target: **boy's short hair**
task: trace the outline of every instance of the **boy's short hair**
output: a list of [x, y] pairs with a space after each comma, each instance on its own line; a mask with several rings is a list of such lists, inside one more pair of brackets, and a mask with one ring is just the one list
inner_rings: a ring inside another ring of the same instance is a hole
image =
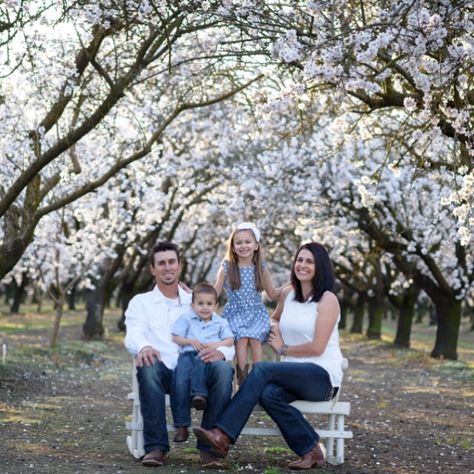
[[198, 283], [195, 287], [194, 285], [192, 296], [192, 301], [194, 304], [195, 295], [200, 294], [210, 294], [214, 295], [216, 302], [217, 302], [218, 297], [217, 292], [213, 285], [212, 285], [208, 283], [204, 282], [202, 283]]

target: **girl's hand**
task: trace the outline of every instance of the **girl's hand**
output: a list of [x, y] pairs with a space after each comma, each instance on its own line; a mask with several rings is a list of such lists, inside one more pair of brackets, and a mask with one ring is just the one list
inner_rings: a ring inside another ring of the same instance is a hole
[[270, 321], [270, 328], [271, 326], [270, 332], [276, 332], [281, 334], [279, 325], [279, 321], [275, 319], [271, 318]]
[[192, 293], [192, 289], [189, 287], [183, 282], [179, 281], [179, 287], [181, 287], [184, 291], [188, 293]]

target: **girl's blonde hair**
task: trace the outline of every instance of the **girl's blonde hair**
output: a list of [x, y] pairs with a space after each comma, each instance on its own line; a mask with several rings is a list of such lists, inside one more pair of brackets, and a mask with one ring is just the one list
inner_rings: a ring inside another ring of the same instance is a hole
[[[241, 286], [240, 270], [238, 264], [238, 258], [233, 249], [233, 242], [237, 232], [244, 230], [249, 230], [255, 238], [254, 233], [249, 229], [239, 229], [235, 228], [232, 232], [227, 242], [226, 259], [229, 263], [227, 276], [230, 287], [234, 290], [239, 289]], [[263, 291], [263, 267], [262, 269], [263, 257], [261, 247], [261, 243], [257, 241], [258, 248], [254, 253], [252, 260], [255, 270], [255, 282], [257, 291], [259, 292]]]

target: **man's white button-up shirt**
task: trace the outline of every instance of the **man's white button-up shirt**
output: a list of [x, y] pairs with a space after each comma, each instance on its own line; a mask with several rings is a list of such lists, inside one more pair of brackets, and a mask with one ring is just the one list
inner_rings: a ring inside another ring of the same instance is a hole
[[[146, 346], [150, 346], [160, 352], [162, 362], [170, 369], [174, 369], [177, 363], [179, 351], [179, 346], [173, 342], [171, 329], [176, 320], [184, 313], [190, 313], [191, 294], [178, 287], [179, 298], [171, 299], [164, 296], [156, 285], [152, 291], [137, 295], [131, 300], [125, 313], [126, 335], [124, 343], [128, 351], [136, 355]], [[235, 352], [233, 347], [223, 347], [217, 349], [224, 354], [226, 360], [232, 360]]]

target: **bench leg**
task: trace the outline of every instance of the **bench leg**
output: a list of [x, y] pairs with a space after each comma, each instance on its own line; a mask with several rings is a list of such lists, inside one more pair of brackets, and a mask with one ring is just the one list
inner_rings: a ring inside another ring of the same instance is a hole
[[[332, 460], [334, 456], [334, 438], [331, 437], [327, 439], [326, 446], [326, 450], [327, 458], [328, 460]], [[333, 431], [335, 428], [335, 415], [329, 415], [328, 428], [329, 431]]]
[[[344, 462], [344, 438], [338, 438], [336, 441], [337, 446], [336, 447], [336, 464], [343, 464]], [[337, 418], [337, 428], [339, 432], [344, 432], [344, 415], [338, 415]]]

